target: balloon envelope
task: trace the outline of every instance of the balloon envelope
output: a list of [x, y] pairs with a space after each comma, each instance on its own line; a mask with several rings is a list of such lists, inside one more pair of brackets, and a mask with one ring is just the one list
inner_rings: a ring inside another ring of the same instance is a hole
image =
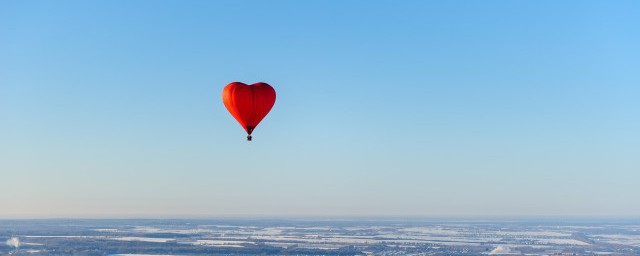
[[[239, 82], [233, 82], [224, 87], [222, 94], [222, 99], [225, 106], [231, 114], [240, 124], [244, 128], [249, 136], [261, 121], [270, 111], [275, 103], [276, 95], [275, 91], [269, 84], [261, 82], [249, 85]], [[250, 141], [250, 136], [247, 137]]]

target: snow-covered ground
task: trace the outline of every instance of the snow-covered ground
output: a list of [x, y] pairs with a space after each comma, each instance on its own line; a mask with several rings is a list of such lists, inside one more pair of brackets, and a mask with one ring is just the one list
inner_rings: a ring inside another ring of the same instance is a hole
[[593, 235], [591, 236], [592, 238], [601, 242], [602, 242], [625, 245], [631, 246], [640, 247], [640, 235], [633, 235], [611, 234], [607, 234], [605, 235]]
[[176, 240], [177, 239], [161, 238], [160, 238], [140, 237], [116, 237], [112, 238], [109, 238], [113, 240], [124, 241], [132, 241], [149, 242], [162, 243], [171, 242], [175, 242]]

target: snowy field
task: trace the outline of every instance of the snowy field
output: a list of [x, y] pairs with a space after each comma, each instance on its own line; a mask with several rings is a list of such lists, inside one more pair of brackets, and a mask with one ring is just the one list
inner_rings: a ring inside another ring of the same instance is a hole
[[[278, 254], [323, 255], [425, 255], [436, 252], [446, 255], [551, 255], [561, 253], [572, 253], [576, 255], [640, 255], [640, 229], [638, 225], [594, 224], [545, 225], [540, 223], [458, 222], [344, 221], [244, 221], [222, 221], [190, 220], [186, 221], [134, 220], [102, 221], [88, 224], [54, 224], [34, 224], [21, 230], [20, 224], [0, 222], [0, 236], [4, 235], [8, 245], [0, 251], [0, 255], [48, 255], [53, 250], [58, 251], [75, 246], [92, 250], [103, 248], [107, 255], [141, 256], [146, 255], [182, 255], [174, 252], [191, 252], [183, 255], [235, 254], [240, 255], [266, 252]], [[11, 233], [1, 231], [11, 229]]]

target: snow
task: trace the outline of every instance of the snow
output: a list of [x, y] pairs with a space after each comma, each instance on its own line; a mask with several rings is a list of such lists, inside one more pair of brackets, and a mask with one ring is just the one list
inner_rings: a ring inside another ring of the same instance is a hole
[[131, 241], [150, 242], [161, 243], [172, 242], [176, 241], [175, 239], [161, 238], [138, 237], [137, 237], [114, 237], [116, 238], [111, 238], [111, 240], [126, 241]]
[[421, 233], [431, 234], [444, 235], [458, 235], [461, 233], [455, 230], [447, 230], [438, 228], [422, 227], [414, 227], [410, 228], [405, 228], [399, 231]]
[[495, 234], [501, 236], [545, 236], [543, 237], [550, 236], [571, 236], [571, 234], [569, 233], [564, 233], [552, 231], [523, 231], [519, 232], [507, 231], [498, 231], [493, 234]]
[[146, 233], [161, 233], [182, 234], [191, 234], [208, 233], [212, 232], [212, 230], [206, 229], [199, 229], [201, 228], [195, 229], [163, 229], [154, 227], [138, 226], [132, 230], [133, 232]]
[[37, 253], [41, 252], [41, 250], [28, 249], [30, 250], [22, 250], [19, 252], [24, 253], [30, 254]]
[[30, 238], [82, 238], [87, 239], [102, 238], [106, 238], [106, 236], [74, 236], [56, 235], [47, 235], [39, 236], [35, 235], [33, 236], [23, 236], [21, 237]]
[[118, 229], [112, 228], [103, 228], [101, 229], [93, 229], [93, 231], [100, 232], [118, 232]]
[[498, 246], [492, 250], [489, 254], [490, 255], [496, 255], [513, 254], [517, 254], [519, 253], [512, 252], [510, 248], [505, 246]]
[[236, 244], [234, 245], [243, 244], [254, 244], [254, 242], [245, 241], [227, 240], [198, 240], [192, 244], [199, 245], [229, 245]]
[[603, 242], [614, 244], [628, 245], [629, 246], [640, 247], [640, 235], [631, 235], [613, 234], [610, 234], [606, 235], [595, 235], [591, 236], [591, 237]]
[[551, 244], [570, 245], [581, 245], [579, 246], [589, 245], [589, 243], [573, 239], [535, 239], [540, 243], [547, 244]]

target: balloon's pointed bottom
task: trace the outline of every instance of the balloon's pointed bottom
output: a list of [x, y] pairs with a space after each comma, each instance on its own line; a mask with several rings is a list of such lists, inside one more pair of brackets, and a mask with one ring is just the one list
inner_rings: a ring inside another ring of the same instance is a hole
[[247, 136], [247, 141], [252, 141], [252, 136], [250, 135]]

